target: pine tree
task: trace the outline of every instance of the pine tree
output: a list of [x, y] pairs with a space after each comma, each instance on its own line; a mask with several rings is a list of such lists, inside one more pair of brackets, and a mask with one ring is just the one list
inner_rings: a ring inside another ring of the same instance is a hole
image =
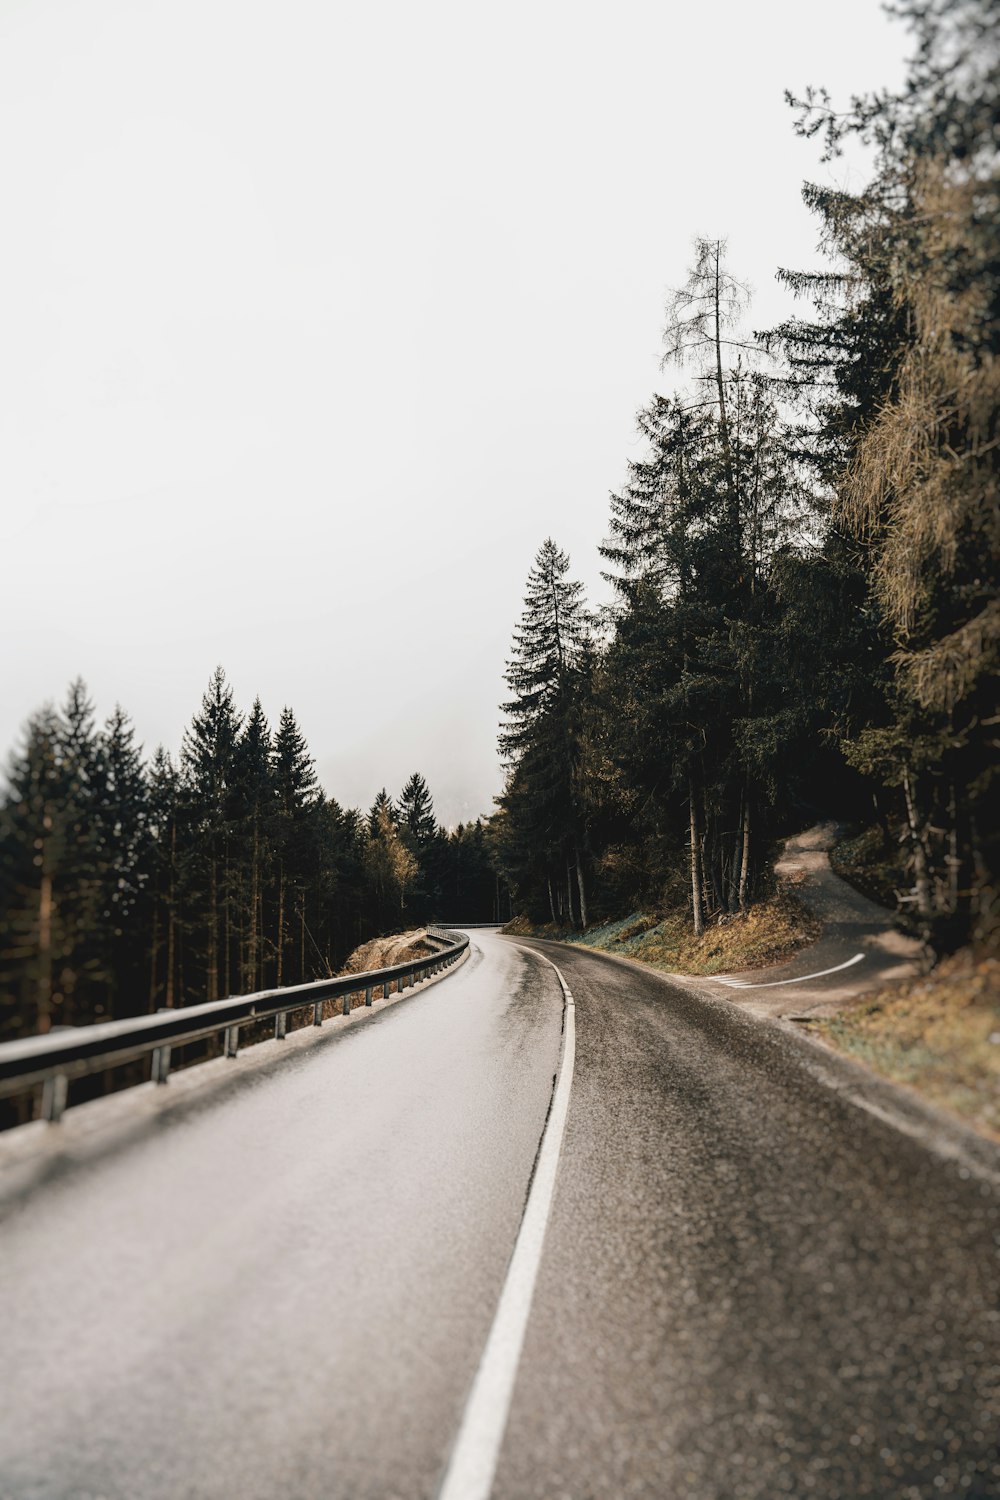
[[183, 851], [179, 835], [181, 824], [181, 787], [179, 774], [167, 752], [160, 745], [154, 754], [149, 773], [148, 793], [149, 827], [151, 841], [149, 898], [150, 902], [149, 967], [148, 1009], [152, 1011], [160, 1007], [173, 1008], [177, 1002], [178, 939], [182, 920], [181, 893], [185, 885], [181, 864]]
[[436, 831], [437, 826], [431, 796], [425, 780], [418, 772], [414, 772], [405, 785], [398, 801], [399, 827], [409, 837], [415, 850], [429, 843]]
[[588, 917], [584, 864], [587, 836], [583, 791], [579, 775], [583, 723], [591, 663], [590, 621], [582, 597], [582, 584], [568, 578], [569, 560], [550, 537], [542, 544], [529, 575], [521, 620], [514, 633], [513, 650], [504, 677], [514, 696], [502, 707], [508, 721], [501, 731], [500, 744], [514, 770], [501, 803], [511, 815], [530, 816], [545, 833], [546, 881], [561, 891], [565, 878], [569, 919], [575, 923], [573, 884], [575, 878], [580, 926], [587, 927]]
[[[292, 710], [286, 706], [282, 712], [273, 746], [272, 765], [275, 798], [272, 828], [277, 868], [275, 956], [275, 983], [279, 986], [305, 978], [308, 923], [307, 908], [310, 883], [315, 871], [315, 811], [322, 801], [313, 762]], [[290, 967], [295, 977], [288, 976]]]
[[734, 538], [739, 528], [739, 497], [724, 362], [733, 350], [755, 351], [744, 339], [726, 337], [738, 331], [739, 319], [749, 299], [749, 289], [727, 269], [725, 240], [699, 237], [695, 240], [695, 259], [686, 284], [673, 292], [667, 311], [667, 322], [664, 332], [664, 365], [672, 362], [682, 366], [692, 361], [700, 371], [700, 379], [713, 384], [722, 454], [729, 530]]
[[398, 800], [397, 809], [400, 835], [417, 862], [417, 874], [408, 892], [407, 905], [416, 921], [425, 921], [436, 904], [440, 902], [441, 892], [438, 880], [440, 857], [437, 822], [434, 816], [432, 799], [425, 780], [419, 772], [414, 772], [408, 780]]
[[384, 786], [377, 795], [368, 813], [368, 829], [370, 836], [375, 837], [382, 825], [386, 816], [395, 828], [399, 826], [399, 816], [396, 807]]
[[239, 944], [239, 965], [242, 989], [250, 991], [263, 987], [263, 940], [265, 929], [264, 895], [272, 853], [269, 834], [274, 825], [276, 788], [271, 732], [259, 698], [255, 700], [235, 747], [231, 808], [235, 827], [235, 860], [238, 872]]
[[51, 707], [31, 717], [25, 729], [23, 750], [12, 758], [8, 773], [9, 791], [0, 810], [0, 874], [4, 919], [0, 935], [0, 988], [5, 1036], [45, 1033], [60, 1016], [62, 995], [56, 984], [65, 959], [72, 957], [72, 942], [57, 895], [59, 878], [71, 832], [65, 780], [61, 759], [62, 726]]
[[96, 793], [95, 818], [100, 831], [99, 877], [100, 891], [100, 913], [105, 947], [101, 958], [108, 982], [107, 1004], [98, 1006], [97, 1014], [127, 1014], [143, 1009], [144, 999], [141, 987], [144, 957], [142, 937], [136, 929], [150, 872], [149, 793], [140, 747], [136, 745], [132, 723], [121, 707], [117, 705], [100, 738], [100, 778]]
[[222, 667], [216, 667], [198, 712], [184, 735], [181, 756], [187, 818], [185, 837], [191, 839], [194, 856], [191, 862], [194, 883], [191, 920], [199, 928], [205, 976], [205, 999], [211, 1001], [231, 992], [234, 976], [231, 960], [232, 882], [232, 824], [229, 801], [235, 769], [235, 756], [241, 721]]

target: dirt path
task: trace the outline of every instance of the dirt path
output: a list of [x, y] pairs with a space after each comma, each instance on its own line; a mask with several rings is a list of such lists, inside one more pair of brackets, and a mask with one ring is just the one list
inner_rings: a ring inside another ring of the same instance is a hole
[[894, 930], [892, 915], [843, 881], [830, 867], [829, 852], [835, 841], [838, 825], [824, 822], [786, 841], [785, 851], [775, 870], [823, 924], [823, 935], [815, 944], [799, 952], [794, 958], [773, 968], [710, 978], [686, 979], [757, 1014], [793, 1019], [812, 1019], [833, 1015], [846, 1002], [866, 990], [918, 972], [922, 949], [920, 943]]

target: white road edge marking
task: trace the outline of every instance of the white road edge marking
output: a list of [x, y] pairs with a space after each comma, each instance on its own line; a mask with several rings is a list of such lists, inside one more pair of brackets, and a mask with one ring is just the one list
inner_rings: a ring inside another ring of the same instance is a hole
[[559, 968], [534, 950], [523, 950], [543, 959], [556, 971], [564, 996], [563, 1042], [558, 1075], [518, 1235], [488, 1339], [465, 1408], [438, 1500], [488, 1500], [503, 1440], [553, 1197], [559, 1158], [566, 1121], [575, 1060], [575, 1002]]
[[753, 983], [737, 979], [720, 977], [713, 981], [733, 988], [744, 989], [748, 988], [755, 989], [801, 983], [841, 971], [863, 961], [866, 954], [859, 952], [850, 959], [838, 965], [823, 971], [780, 981]]

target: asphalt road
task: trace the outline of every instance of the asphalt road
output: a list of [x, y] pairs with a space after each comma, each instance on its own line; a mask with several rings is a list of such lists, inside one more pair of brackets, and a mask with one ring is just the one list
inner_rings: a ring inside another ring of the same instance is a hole
[[[1000, 1496], [1000, 1327], [998, 1309], [1000, 1231], [999, 1152], [977, 1152], [982, 1168], [930, 1149], [878, 1114], [895, 1114], [896, 1090], [872, 1086], [861, 1100], [851, 1089], [860, 1071], [767, 1022], [611, 960], [550, 944], [535, 944], [559, 963], [576, 1001], [576, 1067], [558, 1186], [494, 1493], [496, 1500], [736, 1499], [781, 1496], [893, 1500]], [[943, 1152], [957, 1144], [942, 1132]]]
[[[558, 1064], [563, 999], [551, 972], [494, 938], [488, 963], [479, 947], [462, 967], [390, 1008], [304, 1035], [309, 1046], [262, 1068], [255, 1056], [284, 1044], [247, 1049], [237, 1084], [199, 1092], [131, 1133], [126, 1096], [113, 1102], [114, 1125], [93, 1139], [67, 1114], [67, 1161], [49, 1160], [42, 1182], [0, 1196], [0, 1493], [5, 1500], [406, 1500], [435, 1493], [503, 1282]], [[179, 1077], [152, 1098], [167, 1103]]]
[[[563, 999], [553, 971], [506, 939], [475, 932], [473, 959], [438, 984], [339, 1032], [334, 1022], [280, 1064], [261, 1057], [232, 1086], [198, 1091], [140, 1122], [77, 1140], [71, 1111], [64, 1148], [48, 1146], [43, 1174], [0, 1169], [0, 1495], [6, 1500], [146, 1500], [280, 1495], [291, 1500], [409, 1500], [436, 1495], [501, 1293], [558, 1067]], [[493, 1489], [494, 1500], [740, 1500], [744, 1497], [998, 1496], [1000, 1153], [969, 1144], [843, 1062], [730, 1005], [583, 951], [538, 944], [562, 969], [576, 999], [576, 1062], [551, 1215]]]

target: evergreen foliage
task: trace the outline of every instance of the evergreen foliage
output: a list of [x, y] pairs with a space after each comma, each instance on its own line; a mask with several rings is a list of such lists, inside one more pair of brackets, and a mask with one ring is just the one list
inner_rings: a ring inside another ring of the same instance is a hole
[[40, 1032], [59, 1024], [83, 1024], [324, 977], [336, 971], [351, 950], [375, 934], [433, 920], [486, 921], [508, 914], [482, 820], [447, 833], [436, 824], [430, 790], [419, 772], [410, 777], [396, 805], [383, 788], [369, 814], [344, 808], [321, 791], [306, 740], [291, 709], [285, 707], [273, 735], [259, 699], [244, 718], [219, 667], [185, 733], [177, 765], [161, 746], [145, 764], [130, 721], [120, 708], [99, 730], [83, 683], [72, 684], [63, 711], [46, 708], [29, 720], [21, 749], [10, 760], [7, 791], [0, 800], [0, 1039]]
[[557, 548], [546, 542], [534, 568], [507, 678], [515, 693], [499, 740], [512, 765], [491, 838], [519, 902], [534, 918], [576, 918], [555, 885], [569, 845], [583, 844], [597, 912], [688, 902], [695, 931], [746, 908], [765, 884], [774, 835], [816, 813], [878, 816], [887, 837], [895, 826], [908, 847], [912, 887], [899, 893], [903, 917], [935, 948], [1000, 935], [1000, 820], [996, 819], [1000, 643], [1000, 372], [1000, 178], [995, 131], [1000, 112], [1000, 9], [994, 0], [907, 0], [899, 7], [918, 43], [904, 90], [855, 99], [839, 113], [821, 90], [793, 103], [800, 134], [822, 138], [829, 159], [854, 135], [872, 148], [872, 177], [857, 193], [806, 184], [805, 201], [820, 221], [827, 269], [778, 274], [813, 311], [752, 339], [743, 326], [748, 290], [728, 266], [724, 239], [697, 238], [689, 280], [668, 301], [663, 363], [688, 368], [693, 385], [653, 397], [637, 419], [646, 447], [611, 500], [608, 536], [600, 549], [618, 598], [600, 651], [578, 650], [565, 671], [552, 644], [556, 611], [546, 603]]

